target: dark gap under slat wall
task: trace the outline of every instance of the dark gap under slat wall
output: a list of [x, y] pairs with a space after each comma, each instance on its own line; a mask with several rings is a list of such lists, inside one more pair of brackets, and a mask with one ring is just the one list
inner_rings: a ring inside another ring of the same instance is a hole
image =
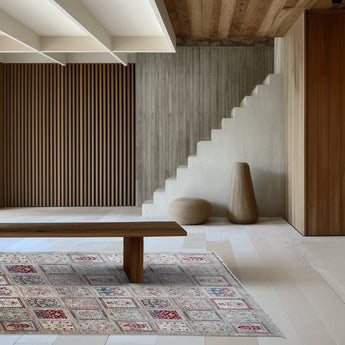
[[0, 77], [2, 81], [3, 91], [0, 98], [2, 115], [0, 119], [1, 142], [2, 148], [0, 155], [0, 182], [3, 174], [3, 181], [0, 185], [0, 206], [8, 207], [71, 206], [130, 206], [135, 204], [135, 65], [130, 63], [127, 67], [117, 64], [70, 64], [65, 67], [54, 64], [0, 64]]

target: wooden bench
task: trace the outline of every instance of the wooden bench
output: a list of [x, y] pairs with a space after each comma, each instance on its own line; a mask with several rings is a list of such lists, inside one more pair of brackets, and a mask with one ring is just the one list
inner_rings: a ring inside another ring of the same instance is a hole
[[143, 283], [143, 237], [150, 237], [173, 236], [186, 236], [187, 234], [185, 230], [175, 222], [112, 222], [104, 223], [100, 222], [90, 223], [0, 223], [0, 238], [3, 237], [124, 237], [124, 251], [123, 255], [124, 269], [131, 283]]

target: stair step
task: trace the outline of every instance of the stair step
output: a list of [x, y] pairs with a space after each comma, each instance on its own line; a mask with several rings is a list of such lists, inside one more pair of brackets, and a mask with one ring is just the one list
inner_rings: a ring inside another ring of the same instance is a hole
[[252, 90], [251, 95], [258, 95], [259, 91], [259, 85], [258, 85]]
[[232, 121], [233, 123], [233, 118], [223, 118], [221, 122], [222, 128], [223, 129], [228, 126], [231, 125]]
[[248, 106], [249, 103], [254, 100], [256, 96], [250, 95], [252, 96], [245, 96], [241, 102], [240, 105], [242, 107]]
[[236, 117], [241, 116], [241, 113], [242, 115], [244, 111], [243, 107], [234, 107], [231, 112], [231, 118], [238, 118]]
[[165, 185], [165, 191], [168, 193], [175, 189], [176, 188], [177, 182], [177, 181], [176, 177], [171, 177], [167, 179], [166, 178]]
[[188, 158], [188, 167], [191, 168], [193, 167], [197, 159], [197, 156], [195, 155], [190, 155]]
[[188, 166], [184, 165], [182, 165], [178, 167], [176, 171], [177, 171], [177, 180], [179, 180], [183, 178], [186, 174], [188, 170]]
[[155, 210], [156, 208], [152, 201], [153, 200], [146, 200], [142, 205], [142, 216], [145, 217], [154, 217], [156, 216], [156, 212]]
[[200, 156], [204, 155], [205, 153], [207, 154], [212, 146], [212, 141], [199, 141], [197, 144], [197, 155]]
[[212, 129], [211, 132], [211, 140], [214, 141], [218, 138], [219, 138], [222, 133], [222, 129]]
[[167, 193], [165, 193], [165, 188], [159, 188], [153, 193], [153, 197], [154, 203], [155, 205], [159, 205], [163, 203], [163, 204], [167, 202], [166, 201], [168, 197]]
[[268, 85], [272, 84], [273, 83], [277, 82], [281, 83], [282, 78], [281, 75], [282, 74], [269, 74], [265, 79], [263, 83], [263, 84]]
[[271, 74], [270, 74], [264, 79], [263, 84], [267, 85], [270, 84], [271, 77], [270, 79]]

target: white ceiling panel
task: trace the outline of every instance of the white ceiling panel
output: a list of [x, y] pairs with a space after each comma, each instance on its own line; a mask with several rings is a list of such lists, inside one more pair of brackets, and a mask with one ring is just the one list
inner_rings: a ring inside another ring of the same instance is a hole
[[48, 0], [0, 0], [0, 9], [9, 15], [29, 28], [40, 36], [85, 36], [86, 34], [82, 29], [71, 20], [63, 14]]
[[175, 52], [176, 38], [163, 0], [0, 0], [0, 52], [2, 62], [29, 63], [35, 62], [40, 63], [48, 62], [62, 64], [80, 62], [97, 62], [121, 63], [125, 65], [133, 59], [134, 53], [159, 52]]
[[163, 32], [148, 0], [81, 0], [81, 1], [105, 28], [112, 36], [163, 36]]

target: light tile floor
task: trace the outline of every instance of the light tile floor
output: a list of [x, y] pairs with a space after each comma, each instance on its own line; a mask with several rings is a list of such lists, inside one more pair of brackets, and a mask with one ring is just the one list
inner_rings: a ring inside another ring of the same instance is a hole
[[[206, 250], [215, 251], [225, 262], [285, 334], [287, 338], [251, 338], [151, 336], [86, 336], [26, 335], [0, 335], [0, 345], [18, 344], [25, 345], [77, 345], [123, 345], [244, 345], [345, 345], [345, 237], [303, 237], [283, 220], [278, 218], [260, 219], [258, 223], [253, 225], [240, 225], [229, 224], [225, 218], [213, 218], [205, 225], [184, 227], [188, 233], [187, 238], [146, 238], [145, 243], [145, 251], [181, 251]], [[119, 208], [32, 208], [0, 209], [0, 222], [120, 221], [143, 221], [140, 208], [123, 207]], [[77, 238], [73, 239], [57, 238], [17, 239], [0, 239], [0, 251], [101, 251], [122, 251], [122, 238]]]

